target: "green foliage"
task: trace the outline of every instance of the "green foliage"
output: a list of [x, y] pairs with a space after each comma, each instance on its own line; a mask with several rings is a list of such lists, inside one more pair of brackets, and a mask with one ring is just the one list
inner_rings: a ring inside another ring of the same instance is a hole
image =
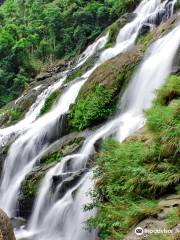
[[[98, 210], [97, 216], [88, 220], [89, 227], [97, 227], [100, 231], [99, 235], [101, 240], [107, 240], [111, 239], [118, 240], [124, 239], [124, 236], [132, 226], [137, 224], [146, 217], [155, 215], [158, 210], [157, 200], [167, 193], [175, 193], [180, 180], [179, 143], [179, 106], [179, 77], [172, 75], [158, 93], [158, 96], [153, 105], [147, 112], [147, 130], [145, 135], [135, 137], [121, 144], [117, 143], [115, 140], [109, 139], [104, 142], [102, 147], [102, 151], [99, 155], [97, 162], [98, 166], [95, 171], [96, 187], [92, 193], [93, 203], [85, 207], [87, 210], [96, 207]], [[169, 212], [167, 219], [167, 223], [168, 227], [173, 227], [177, 225], [179, 220], [179, 213], [178, 209], [174, 209]], [[157, 239], [152, 237], [151, 239]]]
[[28, 201], [31, 197], [35, 197], [35, 193], [36, 194], [39, 187], [41, 181], [45, 175], [45, 172], [42, 171], [37, 174], [29, 175], [25, 180], [22, 185], [22, 186], [21, 190], [23, 195], [22, 194], [23, 199], [27, 199]]
[[98, 124], [105, 120], [115, 112], [117, 102], [119, 95], [122, 90], [126, 85], [130, 79], [134, 70], [138, 63], [141, 56], [138, 52], [126, 53], [128, 54], [118, 56], [109, 61], [108, 61], [96, 69], [85, 84], [83, 86], [74, 105], [72, 105], [70, 109], [69, 120], [68, 124], [69, 124], [70, 129], [79, 131], [91, 126]]
[[113, 96], [113, 92], [110, 90], [106, 90], [103, 86], [99, 85], [96, 85], [92, 90], [92, 92], [87, 95], [86, 98], [79, 99], [76, 104], [72, 108], [69, 119], [70, 121], [70, 126], [74, 129], [82, 130], [83, 129], [94, 124], [96, 124], [107, 118], [114, 110], [115, 106], [115, 102]]
[[158, 96], [154, 103], [152, 108], [151, 109], [147, 111], [147, 125], [150, 131], [152, 131], [161, 143], [162, 145], [163, 143], [162, 149], [166, 149], [167, 153], [173, 151], [175, 152], [176, 157], [179, 151], [179, 145], [180, 123], [180, 119], [179, 114], [180, 110], [179, 105], [180, 107], [180, 102], [179, 98], [180, 94], [180, 83], [179, 85], [180, 77], [178, 76], [170, 76], [167, 82], [158, 92]]
[[124, 26], [127, 21], [127, 20], [125, 17], [124, 19], [122, 18], [120, 19], [119, 19], [115, 22], [108, 28], [109, 32], [109, 35], [108, 40], [105, 46], [105, 48], [113, 47], [111, 46], [114, 44], [115, 44], [117, 36], [118, 36], [119, 30], [120, 29]]
[[180, 76], [175, 75], [171, 75], [168, 79], [167, 83], [158, 91], [158, 95], [156, 101], [156, 103], [158, 103], [162, 105], [167, 105], [171, 102], [170, 101], [180, 96]]
[[178, 225], [180, 221], [180, 209], [178, 208], [176, 208], [172, 209], [174, 208], [170, 209], [170, 210], [167, 215], [166, 223], [169, 228], [172, 228]]
[[154, 33], [150, 32], [149, 33], [145, 35], [141, 35], [137, 40], [137, 44], [140, 44], [144, 46], [144, 49], [147, 49], [147, 47], [153, 39], [153, 34]]
[[62, 152], [55, 152], [51, 154], [49, 154], [45, 157], [41, 159], [41, 163], [47, 165], [58, 161], [62, 158], [63, 154]]
[[55, 91], [48, 97], [47, 98], [45, 101], [44, 105], [41, 110], [39, 116], [41, 116], [48, 112], [51, 108], [55, 102], [58, 98], [60, 93], [59, 93], [58, 89], [57, 91]]
[[115, 0], [68, 0], [64, 1], [60, 0], [49, 0], [45, 1], [39, 0], [14, 1], [10, 0], [6, 0], [0, 7], [0, 89], [0, 107], [18, 96], [25, 87], [25, 83], [29, 82], [35, 76], [38, 69], [36, 62], [46, 64], [52, 63], [59, 59], [72, 57], [81, 52], [90, 43], [109, 25], [117, 19], [123, 13], [134, 8], [138, 1], [131, 0], [123, 0], [119, 1]]
[[8, 113], [9, 117], [10, 115], [11, 121], [19, 120], [22, 115], [21, 109], [17, 107], [18, 108], [14, 108], [9, 111]]
[[178, 240], [179, 238], [174, 235], [176, 234], [152, 234], [148, 236], [147, 239], [148, 240]]

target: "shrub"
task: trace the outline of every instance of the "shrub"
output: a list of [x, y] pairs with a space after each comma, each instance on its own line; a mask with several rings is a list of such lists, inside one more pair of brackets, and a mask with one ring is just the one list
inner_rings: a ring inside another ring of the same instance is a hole
[[[155, 215], [159, 210], [157, 205], [158, 199], [169, 193], [177, 193], [180, 181], [179, 132], [179, 94], [179, 77], [171, 76], [163, 87], [158, 92], [157, 98], [154, 102], [152, 107], [146, 112], [147, 120], [146, 129], [146, 137], [134, 137], [121, 144], [111, 139], [105, 140], [102, 146], [102, 150], [97, 159], [97, 167], [95, 171], [96, 186], [94, 191], [91, 191], [93, 202], [86, 206], [86, 210], [97, 207], [97, 216], [88, 220], [88, 227], [96, 227], [99, 231], [99, 237], [103, 240], [121, 240], [133, 225], [137, 225], [140, 221], [147, 217]], [[179, 211], [173, 208], [169, 213], [166, 220], [168, 227], [173, 227], [177, 225], [179, 220]], [[159, 239], [166, 239], [162, 236], [158, 236], [162, 238], [151, 237], [147, 238], [152, 240]], [[168, 239], [177, 239], [174, 237], [168, 236]], [[143, 141], [149, 137], [149, 141]]]

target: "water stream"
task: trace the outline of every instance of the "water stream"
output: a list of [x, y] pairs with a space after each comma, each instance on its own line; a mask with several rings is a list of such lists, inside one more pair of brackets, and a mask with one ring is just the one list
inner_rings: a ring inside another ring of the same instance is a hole
[[[152, 44], [147, 51], [141, 64], [124, 93], [121, 99], [120, 106], [120, 111], [114, 119], [108, 122], [86, 139], [79, 153], [65, 157], [56, 166], [49, 170], [42, 182], [39, 190], [33, 212], [27, 230], [17, 231], [17, 240], [29, 236], [34, 240], [73, 240], [94, 240], [96, 236], [96, 231], [89, 232], [85, 231], [83, 222], [91, 215], [95, 215], [95, 211], [89, 212], [84, 212], [81, 207], [86, 203], [90, 201], [89, 196], [86, 194], [93, 185], [92, 176], [92, 172], [87, 172], [86, 165], [89, 156], [93, 151], [94, 145], [97, 140], [113, 134], [119, 141], [123, 141], [127, 137], [135, 131], [144, 125], [145, 120], [142, 112], [150, 106], [154, 97], [154, 91], [161, 86], [170, 72], [173, 60], [180, 41], [180, 27], [178, 27], [166, 36]], [[50, 112], [38, 119], [36, 118], [46, 98], [52, 90], [59, 88], [63, 83], [66, 78], [66, 74], [54, 85], [42, 93], [43, 97], [38, 100], [39, 104], [29, 110], [27, 117], [16, 125], [0, 131], [0, 136], [5, 136], [6, 131], [14, 132], [14, 128], [21, 130], [25, 125], [26, 130], [17, 139], [11, 146], [4, 164], [2, 181], [0, 187], [0, 207], [6, 211], [10, 216], [14, 216], [16, 212], [16, 204], [18, 200], [19, 190], [22, 182], [31, 171], [43, 152], [56, 140], [61, 137], [61, 126], [60, 122], [63, 115], [67, 113], [71, 104], [75, 102], [77, 96], [81, 88], [91, 74], [99, 65], [117, 55], [128, 50], [133, 46], [141, 28], [146, 23], [154, 27], [164, 21], [172, 15], [175, 1], [147, 0], [143, 0], [135, 11], [136, 16], [134, 20], [123, 27], [119, 32], [115, 46], [103, 51], [92, 69], [88, 71], [77, 81], [64, 90], [62, 95], [59, 101]], [[88, 48], [81, 57], [77, 65], [79, 67], [96, 51], [103, 48], [108, 38], [108, 33]], [[81, 174], [79, 181], [71, 187], [59, 198], [58, 193], [69, 176], [77, 178], [80, 170]], [[52, 180], [54, 176], [60, 176], [62, 179], [56, 187], [54, 192], [51, 191], [52, 187]]]

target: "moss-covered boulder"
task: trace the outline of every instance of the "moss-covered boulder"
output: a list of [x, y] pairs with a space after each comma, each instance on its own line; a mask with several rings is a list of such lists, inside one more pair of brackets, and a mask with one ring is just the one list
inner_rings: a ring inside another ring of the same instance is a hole
[[35, 198], [41, 181], [45, 175], [48, 170], [49, 170], [50, 166], [46, 166], [44, 167], [38, 167], [33, 170], [26, 178], [21, 187], [21, 193], [19, 199], [19, 216], [24, 218], [27, 219], [28, 219], [32, 212], [33, 207]]
[[[33, 170], [26, 178], [23, 183], [21, 187], [21, 191], [19, 199], [19, 213], [20, 217], [22, 217], [26, 219], [28, 219], [32, 212], [32, 210], [37, 192], [39, 188], [41, 182], [43, 178], [50, 168], [51, 168], [61, 161], [62, 157], [74, 153], [79, 149], [83, 142], [85, 138], [89, 135], [89, 131], [85, 131], [81, 133], [72, 133], [62, 138], [54, 143], [45, 151], [43, 153], [39, 161], [39, 164]], [[74, 182], [75, 176], [74, 177], [71, 182]], [[63, 190], [64, 192], [64, 188], [63, 186]]]
[[15, 240], [15, 238], [12, 225], [10, 220], [6, 214], [7, 213], [3, 212], [4, 211], [0, 209], [0, 240]]
[[116, 106], [117, 101], [119, 97], [120, 92], [124, 89], [131, 77], [137, 65], [142, 57], [142, 53], [140, 48], [134, 48], [133, 50], [127, 53], [121, 54], [114, 58], [108, 61], [96, 69], [89, 78], [82, 88], [78, 97], [74, 105], [71, 107], [69, 117], [69, 125], [71, 129], [82, 130], [86, 128], [100, 123], [105, 120], [114, 113]]

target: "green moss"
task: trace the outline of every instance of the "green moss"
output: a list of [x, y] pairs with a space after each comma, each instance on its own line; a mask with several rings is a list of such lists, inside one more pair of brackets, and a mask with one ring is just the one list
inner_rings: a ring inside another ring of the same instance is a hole
[[154, 36], [153, 32], [149, 32], [148, 34], [144, 35], [140, 35], [138, 39], [137, 40], [137, 44], [143, 45], [145, 50], [146, 48], [147, 50], [147, 46], [152, 42]]
[[23, 195], [23, 199], [30, 199], [31, 197], [35, 197], [36, 194], [39, 187], [41, 181], [45, 175], [45, 172], [39, 172], [38, 174], [34, 174], [27, 177], [25, 181], [23, 182], [21, 190]]
[[11, 109], [8, 114], [9, 114], [9, 116], [11, 120], [11, 121], [15, 121], [20, 119], [22, 115], [21, 109], [18, 107]]
[[104, 48], [107, 48], [112, 47], [115, 43], [119, 32], [122, 27], [126, 24], [127, 20], [126, 18], [121, 18], [119, 19], [111, 25], [108, 29], [109, 33], [108, 40]]
[[81, 130], [93, 124], [96, 124], [106, 119], [113, 111], [115, 107], [113, 96], [113, 92], [105, 89], [103, 86], [97, 85], [88, 96], [84, 99], [80, 99], [77, 103], [72, 109], [70, 116], [70, 124], [73, 129]]
[[57, 90], [53, 92], [46, 100], [43, 107], [40, 112], [39, 116], [41, 116], [48, 112], [51, 108], [55, 102], [58, 98], [60, 94], [59, 91], [60, 90]]
[[61, 147], [60, 146], [58, 151], [52, 152], [43, 157], [40, 161], [41, 164], [46, 165], [47, 165], [60, 161], [62, 157], [66, 156], [67, 154], [71, 153], [72, 150], [76, 147], [77, 147], [83, 142], [84, 138], [82, 137], [77, 137], [72, 140], [63, 142], [62, 146]]
[[[132, 226], [137, 224], [146, 217], [155, 216], [160, 209], [157, 204], [159, 199], [168, 194], [176, 193], [180, 181], [179, 135], [179, 119], [179, 94], [177, 86], [179, 81], [178, 77], [171, 76], [166, 83], [157, 94], [158, 96], [150, 110], [147, 111], [146, 137], [137, 135], [121, 144], [117, 143], [115, 140], [109, 139], [103, 142], [102, 150], [97, 159], [97, 167], [95, 171], [96, 187], [92, 193], [93, 203], [85, 207], [89, 209], [96, 207], [98, 211], [97, 216], [88, 221], [89, 226], [98, 228], [100, 232], [99, 235], [101, 240], [113, 239], [114, 240], [122, 240]], [[166, 221], [168, 227], [175, 227], [179, 222], [179, 210], [175, 208], [168, 213]], [[171, 93], [177, 92], [166, 102], [167, 96]], [[156, 236], [150, 236], [149, 240], [155, 240]], [[167, 240], [176, 239], [169, 236], [168, 236]], [[167, 239], [162, 235], [160, 239]]]
[[162, 152], [167, 155], [168, 153], [175, 152], [175, 156], [176, 158], [179, 152], [179, 139], [180, 127], [179, 125], [180, 119], [179, 115], [180, 111], [180, 99], [179, 101], [180, 93], [180, 85], [179, 83], [180, 77], [176, 76], [170, 76], [167, 81], [164, 85], [158, 92], [158, 96], [153, 105], [152, 108], [147, 111], [147, 125], [149, 129], [156, 137], [161, 142], [162, 148]]
[[180, 221], [180, 209], [176, 208], [172, 209], [174, 208], [170, 209], [170, 210], [167, 215], [166, 223], [168, 227], [168, 228], [172, 228], [178, 225]]
[[147, 240], [178, 240], [178, 237], [177, 239], [174, 233], [174, 235], [170, 234], [157, 234], [153, 235], [153, 234], [149, 236], [148, 235]]
[[60, 150], [60, 152], [56, 152], [49, 154], [43, 158], [41, 159], [41, 163], [47, 165], [48, 165], [55, 162], [59, 161], [63, 156], [63, 154]]
[[158, 103], [164, 105], [168, 105], [168, 103], [179, 96], [180, 96], [180, 76], [175, 75], [171, 75], [168, 79], [166, 83], [158, 92], [158, 97], [157, 95], [156, 103]]
[[24, 114], [20, 106], [17, 106], [13, 108], [12, 107], [5, 109], [7, 108], [1, 109], [0, 110], [0, 125], [6, 124], [10, 124], [10, 123], [12, 124], [17, 121], [21, 119], [22, 118]]
[[97, 124], [107, 119], [111, 115], [115, 112], [117, 100], [121, 91], [126, 85], [130, 79], [133, 72], [140, 58], [140, 54], [136, 52], [121, 55], [107, 62], [98, 68], [96, 69], [82, 88], [78, 97], [74, 105], [70, 107], [69, 121], [69, 125], [70, 129], [75, 130], [82, 130], [86, 128]]

